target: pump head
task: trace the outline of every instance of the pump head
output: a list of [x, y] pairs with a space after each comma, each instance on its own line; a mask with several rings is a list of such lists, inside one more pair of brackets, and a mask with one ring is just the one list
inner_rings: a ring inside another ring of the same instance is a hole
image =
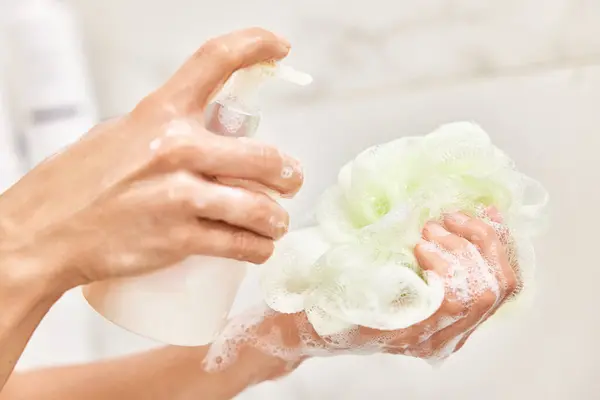
[[274, 61], [261, 63], [247, 68], [236, 71], [228, 81], [216, 100], [207, 107], [205, 120], [207, 129], [216, 134], [238, 137], [249, 137], [254, 135], [260, 122], [260, 105], [259, 96], [261, 87], [271, 78], [276, 78], [305, 87], [312, 82], [312, 76]]

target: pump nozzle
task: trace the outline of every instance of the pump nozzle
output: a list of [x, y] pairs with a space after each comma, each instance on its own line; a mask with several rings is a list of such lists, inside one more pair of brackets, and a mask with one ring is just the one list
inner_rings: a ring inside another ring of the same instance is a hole
[[306, 86], [312, 82], [312, 76], [277, 62], [264, 62], [247, 68], [236, 71], [227, 83], [216, 100], [207, 107], [205, 120], [207, 129], [216, 134], [238, 137], [253, 136], [258, 126], [260, 119], [260, 112], [259, 95], [262, 85], [271, 78], [275, 78], [299, 85]]
[[310, 84], [313, 80], [312, 76], [306, 73], [298, 71], [291, 67], [283, 64], [278, 64], [276, 67], [275, 76], [281, 79], [301, 86], [305, 86]]
[[247, 81], [251, 80], [261, 84], [268, 78], [278, 78], [282, 80], [302, 86], [306, 86], [312, 82], [312, 77], [306, 73], [298, 71], [291, 67], [277, 62], [265, 62], [237, 71], [233, 78], [240, 79]]

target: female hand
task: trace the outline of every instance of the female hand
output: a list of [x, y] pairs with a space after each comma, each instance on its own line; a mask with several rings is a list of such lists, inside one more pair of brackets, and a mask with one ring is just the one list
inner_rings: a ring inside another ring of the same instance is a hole
[[214, 135], [204, 128], [203, 113], [207, 104], [235, 70], [261, 62], [286, 57], [290, 46], [286, 41], [267, 31], [256, 28], [236, 32], [207, 41], [166, 84], [140, 102], [134, 110], [123, 117], [96, 127], [79, 141], [41, 164], [0, 197], [0, 258], [26, 260], [17, 268], [2, 272], [8, 275], [40, 275], [48, 277], [47, 281], [62, 285], [61, 290], [94, 281], [143, 273], [173, 264], [193, 254], [226, 257], [258, 263], [264, 262], [273, 252], [273, 242], [287, 232], [288, 214], [276, 202], [266, 195], [217, 183], [216, 178], [241, 179], [264, 186], [285, 196], [291, 196], [300, 189], [303, 177], [298, 162], [274, 148], [250, 139], [238, 139]]
[[280, 314], [264, 308], [257, 309], [254, 314], [246, 314], [232, 320], [218, 341], [214, 343], [205, 361], [209, 369], [224, 368], [240, 353], [259, 350], [280, 361], [273, 368], [273, 377], [287, 373], [308, 357], [344, 354], [387, 353], [400, 354], [432, 360], [442, 360], [461, 348], [475, 329], [494, 313], [518, 288], [518, 277], [509, 262], [506, 249], [506, 232], [502, 231], [501, 221], [497, 213], [488, 213], [493, 222], [489, 224], [461, 213], [455, 213], [445, 217], [442, 223], [431, 222], [425, 225], [422, 242], [415, 247], [415, 254], [422, 268], [434, 272], [444, 279], [446, 291], [444, 301], [436, 313], [426, 320], [403, 330], [383, 331], [360, 327], [342, 335], [321, 338], [311, 326], [304, 313], [290, 314]]

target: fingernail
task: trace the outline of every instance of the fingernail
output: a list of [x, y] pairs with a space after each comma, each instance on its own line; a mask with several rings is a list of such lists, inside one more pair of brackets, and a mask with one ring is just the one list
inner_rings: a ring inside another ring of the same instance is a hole
[[449, 232], [440, 225], [436, 223], [432, 222], [428, 222], [425, 227], [429, 233], [433, 234], [432, 235], [440, 237], [441, 236], [446, 236], [450, 235], [450, 232]]
[[275, 34], [277, 38], [282, 45], [288, 49], [291, 48], [291, 43], [284, 37], [278, 34]]
[[466, 223], [469, 219], [469, 217], [463, 213], [460, 212], [457, 212], [448, 214], [447, 213], [447, 217], [457, 223], [462, 224]]
[[284, 165], [281, 171], [281, 178], [288, 179], [297, 176], [301, 178], [303, 175], [303, 170], [300, 161], [288, 156], [286, 156], [284, 160]]
[[283, 237], [288, 231], [289, 227], [287, 222], [278, 218], [274, 216], [269, 217], [269, 222], [273, 230], [274, 237], [275, 241]]
[[294, 175], [294, 169], [292, 166], [286, 165], [288, 166], [284, 166], [281, 171], [281, 177], [285, 179], [289, 179], [293, 177]]

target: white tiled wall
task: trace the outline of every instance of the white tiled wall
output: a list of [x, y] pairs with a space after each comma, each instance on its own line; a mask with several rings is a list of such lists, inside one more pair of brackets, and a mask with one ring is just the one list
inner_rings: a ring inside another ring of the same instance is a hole
[[[313, 89], [302, 94], [277, 91], [269, 105], [262, 129], [262, 136], [302, 159], [306, 167], [306, 187], [289, 208], [297, 219], [332, 180], [339, 166], [367, 145], [404, 135], [426, 133], [442, 122], [464, 119], [476, 120], [488, 130], [497, 144], [509, 152], [524, 171], [540, 179], [552, 191], [552, 230], [539, 243], [539, 293], [534, 310], [515, 321], [495, 324], [476, 335], [465, 349], [439, 371], [403, 357], [380, 357], [313, 360], [284, 381], [262, 385], [243, 394], [240, 399], [436, 399], [493, 400], [558, 399], [596, 399], [600, 390], [597, 339], [600, 335], [600, 319], [596, 313], [595, 279], [600, 278], [599, 262], [593, 256], [600, 219], [595, 209], [600, 202], [600, 163], [598, 159], [600, 112], [600, 3], [596, 0], [460, 0], [340, 1], [225, 0], [218, 2], [183, 0], [70, 0], [82, 14], [99, 100], [104, 116], [120, 114], [164, 80], [190, 52], [211, 35], [244, 26], [262, 25], [287, 35], [295, 46], [289, 62], [312, 73], [317, 78]], [[46, 333], [39, 332], [34, 352], [54, 360], [117, 354], [147, 347], [148, 343], [105, 324], [73, 297], [53, 314]], [[239, 303], [252, 302], [256, 295], [249, 285]]]

